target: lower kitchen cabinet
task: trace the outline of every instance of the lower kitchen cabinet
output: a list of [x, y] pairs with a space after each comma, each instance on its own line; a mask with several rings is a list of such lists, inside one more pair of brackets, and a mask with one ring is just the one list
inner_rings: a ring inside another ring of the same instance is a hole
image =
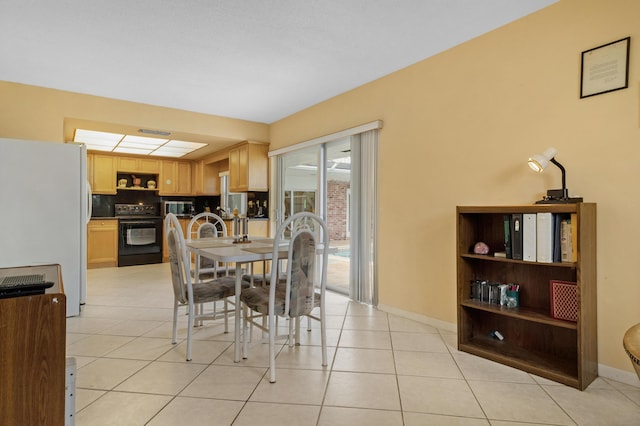
[[118, 219], [94, 219], [89, 222], [87, 229], [87, 268], [112, 267], [118, 266]]

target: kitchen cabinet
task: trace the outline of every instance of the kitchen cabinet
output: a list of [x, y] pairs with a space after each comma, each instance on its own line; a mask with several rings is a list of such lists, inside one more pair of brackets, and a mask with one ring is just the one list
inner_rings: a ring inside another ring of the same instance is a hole
[[[248, 219], [248, 230], [249, 240], [252, 237], [269, 237], [269, 219]], [[269, 272], [268, 264], [265, 270], [266, 262], [254, 262], [246, 266], [255, 274], [262, 274], [264, 271]], [[234, 236], [234, 224], [232, 219], [224, 219], [227, 230], [227, 236], [232, 237]], [[236, 263], [229, 263], [229, 267], [234, 267]]]
[[65, 425], [65, 383], [66, 361], [65, 349], [66, 329], [66, 297], [63, 293], [44, 294], [0, 299], [0, 359], [2, 363], [0, 370], [0, 423], [8, 425]]
[[268, 191], [268, 149], [269, 145], [265, 143], [249, 141], [230, 149], [229, 154], [229, 192], [238, 192], [257, 191], [264, 192]]
[[[269, 226], [270, 222], [266, 219], [249, 219], [248, 224], [248, 228], [249, 238], [254, 237], [269, 237]], [[262, 261], [264, 262], [255, 262], [251, 264], [250, 269], [250, 273], [255, 274], [262, 274], [270, 272], [270, 262]]]
[[248, 224], [248, 228], [249, 236], [264, 237], [269, 237], [269, 220], [261, 219], [249, 219]]
[[158, 174], [160, 171], [160, 160], [153, 158], [124, 157], [123, 157], [117, 157], [117, 172], [123, 172], [145, 174]]
[[[221, 162], [211, 163], [207, 163], [203, 160], [199, 160], [192, 163], [193, 180], [192, 189], [193, 195], [220, 195], [221, 191], [219, 174], [223, 169]], [[227, 165], [224, 170], [228, 169], [228, 162], [225, 162]]]
[[107, 155], [88, 153], [87, 156], [88, 179], [91, 185], [92, 191], [95, 194], [116, 194], [116, 157]]
[[117, 266], [118, 260], [118, 219], [95, 219], [90, 221], [87, 227], [87, 268], [112, 267]]
[[187, 161], [163, 160], [162, 159], [159, 183], [159, 195], [172, 195], [187, 196], [192, 195], [192, 190], [191, 185], [192, 181], [191, 174], [191, 163]]

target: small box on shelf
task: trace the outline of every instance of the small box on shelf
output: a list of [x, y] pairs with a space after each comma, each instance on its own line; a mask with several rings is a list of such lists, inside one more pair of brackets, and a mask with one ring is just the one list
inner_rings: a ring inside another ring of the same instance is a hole
[[551, 316], [556, 319], [566, 320], [568, 321], [577, 322], [578, 316], [577, 286], [575, 282], [560, 281], [556, 280], [550, 280], [551, 304]]

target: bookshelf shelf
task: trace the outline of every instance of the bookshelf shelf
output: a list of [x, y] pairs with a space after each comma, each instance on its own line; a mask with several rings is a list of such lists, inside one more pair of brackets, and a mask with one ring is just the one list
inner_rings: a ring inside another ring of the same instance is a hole
[[526, 307], [510, 308], [493, 304], [484, 303], [474, 300], [469, 299], [462, 302], [461, 305], [466, 308], [480, 310], [523, 320], [545, 324], [556, 327], [561, 327], [571, 329], [577, 329], [576, 323], [569, 321], [560, 320], [550, 317], [549, 310], [544, 311]]
[[509, 259], [500, 257], [496, 257], [489, 255], [482, 255], [467, 253], [460, 256], [470, 259], [477, 259], [482, 261], [495, 262], [520, 263], [530, 265], [542, 265], [546, 267], [576, 268], [578, 263], [574, 262], [558, 262], [546, 263], [532, 262], [520, 260]]
[[[597, 377], [596, 256], [596, 206], [593, 202], [561, 205], [470, 206], [457, 206], [457, 271], [458, 349], [498, 362], [583, 390]], [[574, 227], [576, 235], [571, 236], [577, 240], [577, 261], [545, 263], [474, 254], [472, 246], [481, 241], [488, 245], [492, 253], [504, 249], [505, 241], [504, 216], [520, 213], [550, 213], [565, 216], [570, 215], [577, 223]], [[471, 298], [471, 283], [474, 279], [498, 283], [516, 283], [520, 285], [519, 307], [513, 308], [483, 302]], [[577, 322], [567, 321], [551, 317], [550, 280], [576, 282], [578, 295]], [[502, 341], [492, 336], [494, 331], [498, 331], [505, 337]]]

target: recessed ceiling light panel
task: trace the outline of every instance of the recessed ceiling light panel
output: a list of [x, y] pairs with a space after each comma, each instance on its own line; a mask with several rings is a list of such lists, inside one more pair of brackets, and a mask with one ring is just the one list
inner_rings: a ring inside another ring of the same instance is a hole
[[[174, 157], [181, 157], [206, 145], [207, 144], [187, 141], [160, 139], [159, 138], [129, 135], [80, 129], [76, 129], [74, 137], [74, 142], [83, 143], [91, 150], [147, 155]], [[140, 129], [139, 132], [161, 135], [168, 135], [171, 133], [158, 131], [142, 131], [146, 129]]]

